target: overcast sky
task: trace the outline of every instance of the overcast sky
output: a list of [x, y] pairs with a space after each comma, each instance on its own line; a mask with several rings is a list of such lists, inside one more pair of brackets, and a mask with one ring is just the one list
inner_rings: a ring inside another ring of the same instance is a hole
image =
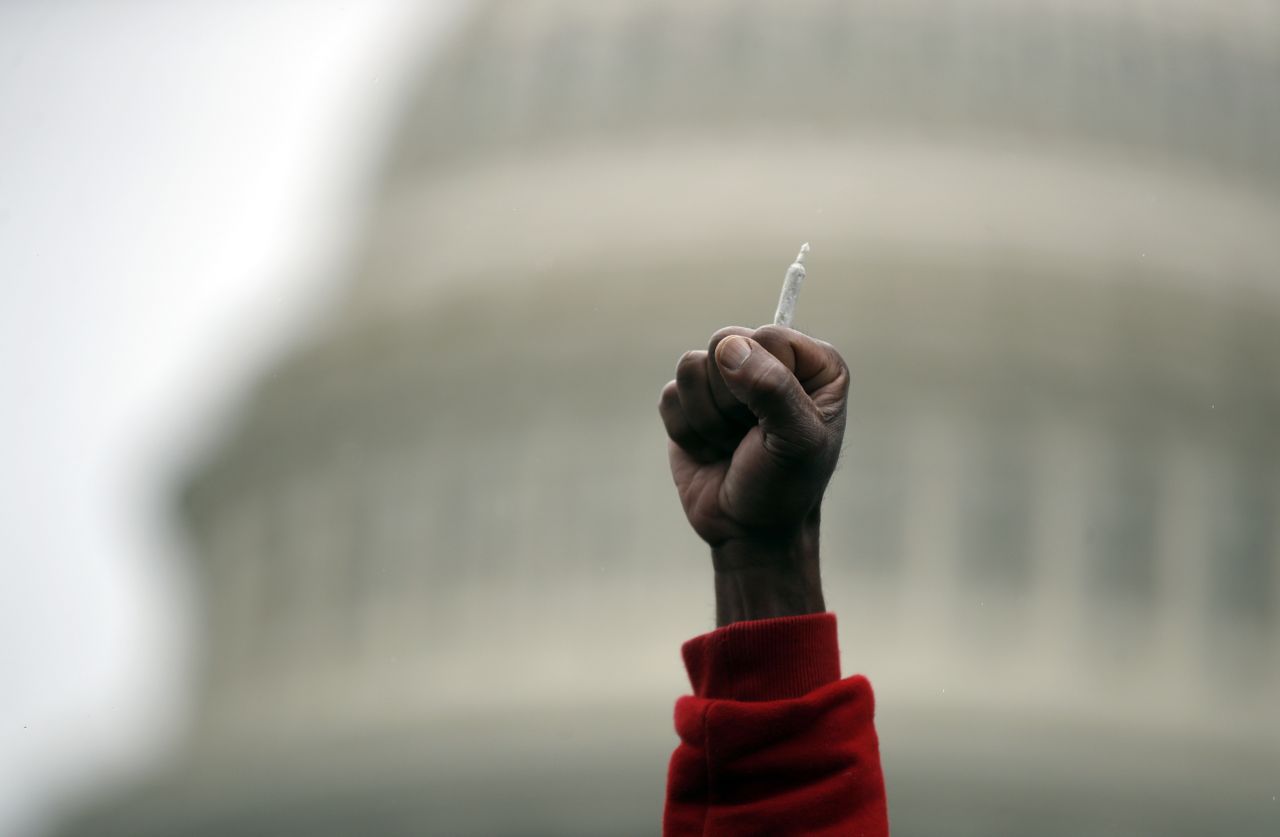
[[358, 208], [354, 201], [409, 77], [458, 6], [453, 2], [414, 3], [409, 0], [202, 2], [9, 2], [0, 6], [0, 531], [0, 834], [39, 833], [103, 775], [136, 773], [165, 749], [184, 722], [186, 662], [195, 599], [165, 509], [165, 492], [177, 469], [228, 414], [252, 378], [300, 328], [337, 275]]

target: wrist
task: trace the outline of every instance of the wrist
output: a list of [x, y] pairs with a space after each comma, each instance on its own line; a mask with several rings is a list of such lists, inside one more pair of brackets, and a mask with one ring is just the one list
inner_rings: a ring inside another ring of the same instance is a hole
[[717, 622], [719, 627], [742, 621], [811, 614], [825, 612], [819, 567], [819, 528], [815, 513], [813, 521], [808, 521], [796, 531], [775, 537], [739, 538], [726, 541], [712, 548], [715, 583]]

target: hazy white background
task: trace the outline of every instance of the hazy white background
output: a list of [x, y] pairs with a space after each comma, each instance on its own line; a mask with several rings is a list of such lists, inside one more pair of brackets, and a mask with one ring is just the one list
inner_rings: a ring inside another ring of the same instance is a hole
[[0, 591], [0, 834], [39, 832], [107, 773], [124, 781], [170, 744], [183, 723], [185, 675], [196, 606], [165, 502], [175, 472], [271, 353], [299, 327], [338, 271], [360, 209], [358, 197], [412, 70], [457, 9], [457, 3], [398, 0], [230, 2], [0, 2]]

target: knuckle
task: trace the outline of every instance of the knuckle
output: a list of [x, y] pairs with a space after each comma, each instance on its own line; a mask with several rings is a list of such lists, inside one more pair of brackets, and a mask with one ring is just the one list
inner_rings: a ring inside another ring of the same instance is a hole
[[839, 354], [833, 352], [831, 356], [831, 360], [834, 371], [834, 380], [838, 389], [842, 393], [847, 392], [851, 378], [851, 372], [849, 366]]
[[686, 378], [695, 374], [705, 363], [706, 355], [705, 351], [693, 350], [684, 353], [680, 358], [677, 363], [676, 369], [677, 379]]
[[664, 412], [674, 408], [678, 403], [678, 392], [676, 382], [673, 380], [666, 383], [660, 393], [658, 404], [659, 411]]
[[793, 346], [793, 340], [796, 333], [785, 327], [769, 325], [757, 329], [754, 338], [766, 351], [788, 367], [794, 365], [795, 357]]
[[708, 352], [713, 352], [718, 343], [727, 337], [735, 335], [742, 336], [751, 336], [752, 329], [740, 326], [726, 326], [713, 333], [708, 344]]
[[775, 325], [764, 325], [754, 330], [753, 339], [772, 353], [776, 354], [778, 349], [789, 342], [787, 334], [790, 330], [784, 327]]
[[841, 353], [831, 344], [827, 343], [823, 347], [826, 352], [831, 363], [836, 366], [839, 371], [847, 376], [849, 372], [849, 368], [847, 362]]
[[710, 338], [710, 342], [713, 343], [732, 335], [740, 335], [745, 333], [749, 333], [751, 329], [745, 327], [734, 325], [723, 327], [715, 331]]
[[835, 387], [815, 400], [815, 405], [823, 422], [829, 426], [839, 429], [843, 428], [847, 412], [847, 402], [849, 390], [849, 380], [847, 375], [842, 377], [835, 383]]

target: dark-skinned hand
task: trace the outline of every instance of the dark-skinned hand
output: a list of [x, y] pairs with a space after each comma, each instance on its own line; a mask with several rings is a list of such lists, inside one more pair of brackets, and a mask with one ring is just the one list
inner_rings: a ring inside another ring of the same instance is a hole
[[717, 575], [752, 569], [806, 577], [809, 588], [817, 585], [817, 545], [820, 502], [841, 453], [850, 373], [839, 353], [829, 344], [789, 328], [769, 325], [754, 329], [732, 326], [715, 332], [707, 349], [687, 352], [677, 363], [676, 378], [663, 388], [659, 410], [667, 432], [670, 467], [685, 514], [697, 534], [711, 546]]

